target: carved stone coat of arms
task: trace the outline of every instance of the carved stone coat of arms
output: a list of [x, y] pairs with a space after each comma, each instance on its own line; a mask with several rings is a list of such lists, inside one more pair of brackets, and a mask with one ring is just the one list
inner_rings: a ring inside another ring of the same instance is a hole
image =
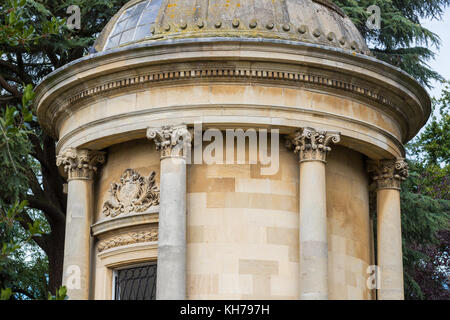
[[146, 178], [133, 169], [127, 169], [120, 178], [120, 183], [112, 183], [109, 192], [110, 194], [108, 199], [104, 202], [102, 211], [105, 216], [115, 217], [121, 214], [144, 212], [151, 207], [159, 205], [160, 193], [155, 181], [156, 174], [154, 171]]

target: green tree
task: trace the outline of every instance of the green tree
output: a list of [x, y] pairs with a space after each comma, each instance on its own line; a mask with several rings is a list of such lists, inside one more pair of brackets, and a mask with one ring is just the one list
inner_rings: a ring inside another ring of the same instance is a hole
[[411, 172], [410, 176], [402, 188], [402, 222], [406, 297], [412, 299], [450, 299], [449, 281], [450, 273], [450, 196], [449, 189], [450, 167], [450, 141], [449, 137], [450, 119], [449, 111], [450, 105], [450, 93], [448, 82], [440, 98], [433, 100], [433, 108], [440, 113], [434, 116], [424, 129], [407, 147]]
[[34, 224], [28, 226], [26, 232], [21, 231], [19, 221], [27, 203], [24, 200], [21, 204], [17, 202], [4, 211], [5, 206], [0, 207], [0, 230], [2, 237], [2, 242], [0, 254], [0, 288], [2, 292], [0, 300], [15, 299], [45, 299], [47, 296], [47, 271], [48, 267], [47, 258], [43, 252], [30, 244], [33, 238], [41, 236], [45, 231], [47, 224], [44, 218], [38, 213], [35, 214]]
[[[420, 19], [440, 19], [445, 7], [450, 5], [450, 0], [344, 0], [333, 0], [353, 21], [369, 45], [375, 57], [402, 69], [411, 75], [424, 85], [430, 87], [430, 80], [443, 80], [439, 73], [431, 69], [426, 63], [436, 56], [430, 47], [434, 46], [439, 49], [440, 41], [438, 36], [420, 24]], [[367, 13], [367, 8], [372, 5], [378, 5], [381, 10], [381, 26], [380, 30], [369, 29], [365, 24], [371, 13]]]
[[[63, 261], [66, 204], [67, 198], [63, 191], [64, 180], [60, 176], [56, 166], [55, 151], [55, 141], [40, 129], [32, 108], [24, 107], [23, 100], [29, 98], [30, 90], [46, 75], [55, 69], [86, 54], [89, 46], [93, 44], [95, 37], [102, 29], [106, 23], [126, 1], [90, 0], [67, 1], [53, 0], [8, 0], [0, 2], [0, 114], [5, 122], [2, 126], [0, 145], [0, 152], [2, 159], [0, 193], [0, 204], [5, 212], [18, 200], [27, 200], [28, 204], [25, 210], [21, 211], [18, 221], [24, 233], [35, 221], [34, 213], [38, 211], [42, 214], [49, 226], [48, 232], [38, 237], [33, 237], [33, 242], [44, 251], [48, 259], [48, 290], [54, 293], [61, 284]], [[80, 6], [83, 20], [80, 30], [71, 30], [66, 27], [65, 20], [68, 16], [66, 9], [73, 4]], [[21, 127], [21, 123], [26, 123], [26, 128]]]

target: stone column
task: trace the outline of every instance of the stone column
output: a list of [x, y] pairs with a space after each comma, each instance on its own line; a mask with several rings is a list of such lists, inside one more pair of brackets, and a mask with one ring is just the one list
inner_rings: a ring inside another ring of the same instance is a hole
[[400, 183], [408, 177], [408, 167], [404, 159], [397, 160], [384, 160], [376, 163], [372, 162], [370, 167], [374, 174], [373, 178], [376, 184], [377, 190], [377, 258], [379, 269], [379, 277], [380, 288], [378, 288], [378, 300], [404, 300], [403, 272], [402, 251], [401, 218], [400, 193]]
[[299, 244], [300, 250], [300, 300], [324, 300], [328, 299], [328, 254], [327, 231], [326, 188], [326, 160], [327, 154], [331, 151], [330, 144], [340, 142], [340, 134], [336, 132], [329, 132], [317, 131], [311, 128], [306, 128], [297, 132], [292, 142], [295, 147], [295, 152], [299, 154], [300, 168], [299, 192], [300, 206]]
[[191, 142], [191, 136], [185, 125], [177, 127], [149, 128], [147, 132], [147, 137], [155, 142], [157, 149], [161, 151], [160, 196], [159, 229], [158, 240], [157, 283], [156, 300], [184, 300], [186, 296], [186, 160]]
[[70, 300], [89, 300], [90, 276], [90, 239], [90, 229], [92, 221], [93, 205], [93, 179], [98, 167], [105, 162], [105, 153], [96, 151], [70, 148], [63, 151], [57, 158], [57, 166], [64, 166], [64, 170], [68, 175], [68, 194], [66, 220], [65, 244], [63, 272], [63, 283], [67, 288], [67, 294]]

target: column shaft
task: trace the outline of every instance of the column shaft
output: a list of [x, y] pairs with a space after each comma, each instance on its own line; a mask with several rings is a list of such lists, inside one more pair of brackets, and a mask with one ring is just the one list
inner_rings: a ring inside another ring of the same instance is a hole
[[99, 166], [105, 162], [105, 153], [83, 149], [70, 148], [63, 151], [57, 158], [57, 166], [63, 166], [64, 170], [68, 175], [68, 196], [66, 218], [65, 249], [64, 253], [63, 274], [63, 283], [67, 288], [67, 294], [70, 300], [88, 300], [90, 296], [90, 270], [91, 240], [90, 227], [92, 222], [93, 210], [93, 180]]
[[190, 153], [191, 136], [185, 125], [175, 127], [167, 126], [160, 128], [148, 128], [147, 133], [147, 139], [154, 140], [157, 150], [161, 150], [160, 209], [159, 216], [158, 249], [157, 281], [156, 296], [157, 300], [185, 300], [187, 295], [186, 286], [186, 162], [186, 156]]
[[401, 221], [401, 211], [400, 190], [401, 182], [408, 177], [408, 166], [404, 159], [391, 160], [369, 161], [369, 171], [373, 173], [373, 179], [376, 183], [377, 193], [377, 261], [379, 269], [379, 276], [378, 300], [404, 300], [402, 248]]
[[380, 268], [380, 288], [378, 291], [378, 300], [404, 300], [403, 273], [402, 248], [401, 225], [400, 191], [393, 189], [383, 189], [377, 191], [377, 230], [378, 264]]
[[299, 227], [300, 285], [300, 300], [328, 300], [328, 257], [326, 191], [326, 158], [331, 149], [330, 144], [340, 142], [340, 133], [336, 132], [319, 131], [312, 128], [305, 128], [296, 132], [292, 142], [295, 147], [295, 152], [299, 154], [300, 168], [299, 191]]
[[71, 180], [68, 184], [68, 200], [67, 204], [65, 244], [63, 273], [63, 283], [68, 289], [67, 294], [70, 300], [89, 300], [90, 257], [90, 230], [92, 215], [93, 201], [92, 197], [93, 193], [93, 184], [92, 180]]
[[299, 233], [300, 239], [300, 299], [305, 300], [324, 300], [328, 299], [328, 256], [327, 233], [326, 189], [325, 162], [313, 161], [315, 162], [301, 162], [300, 167], [300, 229]]
[[160, 201], [158, 249], [157, 286], [157, 300], [182, 300], [186, 298], [186, 160], [183, 158], [166, 158], [161, 160]]

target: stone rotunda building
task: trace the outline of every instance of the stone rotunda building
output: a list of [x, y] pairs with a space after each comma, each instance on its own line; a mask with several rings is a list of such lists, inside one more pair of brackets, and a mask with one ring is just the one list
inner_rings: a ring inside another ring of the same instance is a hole
[[[37, 87], [37, 113], [43, 128], [57, 139], [58, 164], [68, 180], [68, 201], [63, 282], [71, 299], [403, 299], [400, 183], [408, 175], [403, 144], [415, 136], [430, 116], [430, 99], [423, 87], [404, 72], [374, 58], [354, 25], [338, 7], [325, 0], [131, 0], [110, 20], [94, 46], [96, 52], [54, 71]], [[266, 144], [274, 170], [268, 174], [263, 149]], [[373, 270], [379, 270], [377, 291], [373, 285]], [[243, 139], [234, 139], [233, 134], [245, 133]], [[201, 159], [209, 153], [215, 160]], [[244, 152], [239, 149], [244, 138]]]

